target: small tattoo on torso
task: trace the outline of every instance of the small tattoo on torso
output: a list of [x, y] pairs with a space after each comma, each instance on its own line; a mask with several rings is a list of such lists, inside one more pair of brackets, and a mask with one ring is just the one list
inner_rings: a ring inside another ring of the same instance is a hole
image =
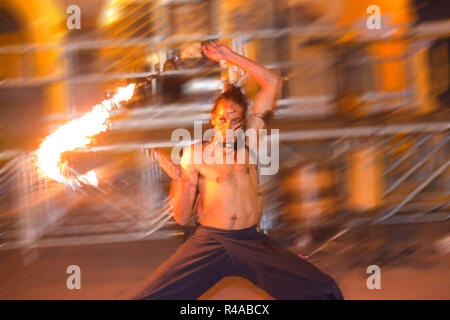
[[235, 221], [239, 218], [235, 215], [234, 215], [230, 218], [232, 219], [232, 223], [231, 228], [233, 228]]

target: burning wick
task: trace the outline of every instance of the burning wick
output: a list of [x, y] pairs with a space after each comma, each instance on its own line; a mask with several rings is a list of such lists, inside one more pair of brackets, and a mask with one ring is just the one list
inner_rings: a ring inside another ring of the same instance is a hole
[[61, 153], [87, 146], [91, 141], [92, 137], [107, 130], [107, 121], [111, 115], [111, 111], [115, 109], [120, 102], [129, 100], [133, 95], [135, 85], [134, 83], [124, 87], [119, 87], [116, 94], [110, 99], [105, 100], [93, 107], [93, 109], [79, 118], [75, 119], [60, 127], [54, 132], [46, 137], [36, 152], [37, 156], [37, 165], [40, 171], [43, 175], [56, 181], [74, 187], [79, 186], [83, 183], [98, 186], [98, 180], [94, 171], [92, 170], [83, 175], [79, 175], [75, 177], [69, 177], [64, 175], [68, 168], [67, 162], [61, 160]]

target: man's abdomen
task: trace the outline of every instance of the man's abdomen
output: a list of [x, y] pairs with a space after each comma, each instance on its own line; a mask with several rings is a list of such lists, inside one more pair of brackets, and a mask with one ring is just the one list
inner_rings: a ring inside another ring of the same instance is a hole
[[245, 181], [237, 181], [233, 184], [219, 183], [212, 181], [203, 181], [201, 191], [202, 197], [202, 211], [199, 213], [197, 221], [202, 225], [223, 229], [242, 229], [247, 228], [259, 223], [260, 215], [258, 194], [255, 186], [250, 184], [249, 180], [241, 179]]

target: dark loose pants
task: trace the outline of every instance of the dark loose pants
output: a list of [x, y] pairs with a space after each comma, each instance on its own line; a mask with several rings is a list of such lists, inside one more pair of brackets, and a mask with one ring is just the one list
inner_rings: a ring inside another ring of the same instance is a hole
[[333, 279], [308, 262], [279, 245], [263, 233], [257, 231], [256, 227], [238, 230], [224, 230], [203, 226], [199, 226], [193, 235], [164, 263], [146, 280], [143, 291], [135, 299], [190, 300], [196, 299], [225, 276], [240, 276], [246, 278], [275, 298], [283, 300], [294, 299], [343, 299], [342, 293]]

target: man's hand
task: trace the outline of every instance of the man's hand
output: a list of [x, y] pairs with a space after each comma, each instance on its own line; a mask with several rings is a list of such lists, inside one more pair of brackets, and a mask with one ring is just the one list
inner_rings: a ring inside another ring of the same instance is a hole
[[166, 155], [158, 150], [153, 148], [151, 148], [154, 157], [158, 162], [163, 170], [174, 180], [189, 180], [188, 176], [186, 174], [181, 166], [179, 165], [174, 164], [170, 158]]
[[227, 60], [231, 55], [235, 54], [231, 49], [226, 46], [222, 44], [216, 40], [217, 41], [211, 41], [202, 46], [202, 50], [206, 57], [214, 61], [219, 62], [222, 60]]

